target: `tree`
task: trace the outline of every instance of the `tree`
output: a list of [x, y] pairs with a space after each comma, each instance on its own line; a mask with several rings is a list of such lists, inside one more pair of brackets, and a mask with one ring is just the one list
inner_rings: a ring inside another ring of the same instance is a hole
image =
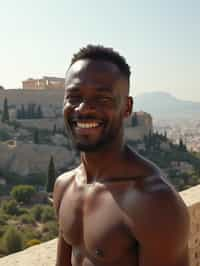
[[34, 217], [36, 221], [41, 221], [42, 214], [44, 209], [44, 206], [38, 204], [36, 205], [33, 207], [32, 207], [31, 211], [31, 215]]
[[20, 212], [19, 211], [18, 205], [16, 201], [12, 199], [13, 200], [5, 201], [2, 203], [2, 208], [5, 213], [12, 215], [16, 215]]
[[56, 124], [54, 124], [52, 133], [54, 136], [57, 132], [57, 129]]
[[180, 138], [179, 142], [179, 146], [178, 147], [180, 151], [187, 151], [186, 145], [184, 144], [182, 138]]
[[43, 210], [41, 217], [41, 221], [44, 223], [52, 220], [55, 220], [55, 212], [54, 208], [50, 206], [46, 206]]
[[35, 129], [33, 133], [33, 141], [35, 144], [39, 144], [39, 133], [38, 129]]
[[13, 253], [19, 251], [23, 249], [23, 239], [21, 234], [13, 227], [9, 227], [3, 236], [3, 239], [4, 247], [8, 253], [8, 254]]
[[34, 187], [29, 185], [17, 185], [12, 188], [11, 193], [10, 193], [13, 198], [18, 202], [27, 203], [29, 203], [31, 198], [35, 193], [36, 191]]
[[42, 118], [43, 116], [42, 110], [40, 105], [38, 105], [36, 113], [36, 118]]
[[53, 193], [53, 189], [56, 178], [55, 167], [53, 157], [52, 155], [50, 158], [48, 169], [47, 183], [46, 188], [47, 192], [51, 193], [52, 191]]
[[167, 131], [165, 129], [164, 133], [164, 137], [166, 141], [168, 137], [167, 136]]
[[132, 121], [131, 119], [132, 125], [134, 127], [138, 126], [138, 122], [137, 113], [134, 113], [132, 116]]
[[8, 103], [7, 98], [5, 98], [4, 101], [3, 109], [2, 118], [1, 117], [2, 122], [9, 122], [9, 118]]

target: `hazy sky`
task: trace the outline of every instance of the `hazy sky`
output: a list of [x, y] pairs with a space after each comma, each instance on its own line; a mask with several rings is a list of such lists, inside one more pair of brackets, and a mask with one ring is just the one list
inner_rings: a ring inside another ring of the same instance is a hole
[[63, 76], [70, 61], [71, 56], [81, 47], [89, 43], [100, 44], [111, 46], [125, 56], [132, 69], [132, 79], [131, 92], [133, 96], [144, 92], [157, 90], [168, 91], [178, 98], [191, 100], [200, 101], [200, 0], [186, 0], [145, 0], [103, 0], [99, 1], [91, 0], [78, 1], [58, 0], [0, 0], [0, 84], [7, 88], [14, 88], [21, 87], [21, 81], [30, 77], [38, 78], [44, 75]]

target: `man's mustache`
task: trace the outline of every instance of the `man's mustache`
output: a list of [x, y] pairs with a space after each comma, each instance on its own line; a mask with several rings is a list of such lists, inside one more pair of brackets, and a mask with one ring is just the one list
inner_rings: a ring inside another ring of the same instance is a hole
[[71, 121], [77, 121], [92, 120], [98, 120], [103, 121], [103, 119], [93, 115], [78, 115], [74, 116], [68, 119]]

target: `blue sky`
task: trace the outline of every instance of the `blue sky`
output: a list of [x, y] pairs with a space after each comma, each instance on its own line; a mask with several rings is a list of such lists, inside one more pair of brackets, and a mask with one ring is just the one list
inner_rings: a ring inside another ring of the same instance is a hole
[[14, 88], [21, 87], [21, 81], [31, 77], [36, 78], [46, 75], [63, 76], [69, 63], [71, 56], [81, 47], [89, 43], [100, 44], [113, 47], [125, 56], [132, 69], [131, 92], [133, 96], [144, 92], [157, 91], [168, 91], [178, 98], [196, 101], [200, 101], [200, 12], [200, 1], [172, 0], [165, 1], [151, 0], [141, 1], [129, 0], [105, 0], [97, 1], [87, 0], [83, 1], [53, 0], [0, 0], [0, 84], [7, 88]]

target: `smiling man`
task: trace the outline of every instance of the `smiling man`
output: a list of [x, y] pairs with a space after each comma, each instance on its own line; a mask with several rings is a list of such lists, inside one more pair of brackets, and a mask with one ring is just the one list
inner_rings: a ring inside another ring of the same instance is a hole
[[125, 59], [111, 48], [89, 45], [75, 54], [67, 71], [64, 101], [64, 118], [66, 126], [76, 147], [81, 153], [81, 163], [77, 168], [58, 177], [54, 189], [54, 205], [58, 216], [59, 228], [59, 233], [57, 253], [57, 266], [188, 266], [188, 246], [189, 220], [186, 207], [178, 194], [164, 178], [157, 166], [139, 155], [124, 143], [124, 120], [132, 113], [132, 99], [129, 95], [129, 87], [130, 69]]

